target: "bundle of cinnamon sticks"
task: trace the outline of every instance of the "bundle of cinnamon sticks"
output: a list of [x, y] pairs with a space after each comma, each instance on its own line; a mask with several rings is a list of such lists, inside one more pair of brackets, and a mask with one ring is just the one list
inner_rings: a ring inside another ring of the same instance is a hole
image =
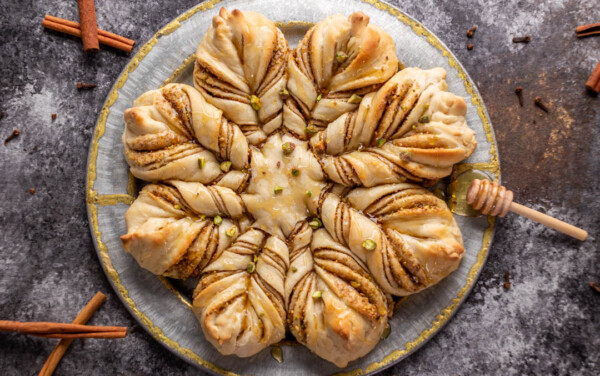
[[97, 28], [95, 9], [93, 0], [79, 0], [79, 15], [80, 21], [79, 23], [48, 15], [47, 14], [42, 22], [42, 26], [52, 30], [81, 38], [83, 42], [83, 48], [85, 52], [93, 52], [98, 51], [100, 43], [128, 53], [132, 51], [135, 41], [107, 31], [103, 30]]

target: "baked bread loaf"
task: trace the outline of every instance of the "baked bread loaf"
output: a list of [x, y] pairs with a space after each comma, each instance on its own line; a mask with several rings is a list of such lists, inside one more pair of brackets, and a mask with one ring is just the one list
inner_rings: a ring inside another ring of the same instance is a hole
[[394, 41], [359, 11], [349, 16], [333, 15], [313, 26], [292, 52], [276, 24], [258, 13], [220, 10], [196, 51], [194, 87], [173, 83], [141, 95], [125, 113], [124, 150], [132, 175], [148, 182], [125, 215], [128, 231], [122, 237], [123, 247], [144, 268], [157, 275], [174, 278], [200, 277], [191, 305], [206, 337], [221, 353], [247, 357], [284, 338], [287, 326], [294, 337], [317, 355], [341, 367], [373, 350], [388, 325], [392, 296], [408, 296], [434, 285], [457, 269], [464, 254], [461, 232], [446, 204], [416, 182], [426, 185], [450, 174], [454, 165], [469, 157], [476, 147], [474, 132], [466, 125], [466, 101], [448, 91], [443, 68], [399, 70]]

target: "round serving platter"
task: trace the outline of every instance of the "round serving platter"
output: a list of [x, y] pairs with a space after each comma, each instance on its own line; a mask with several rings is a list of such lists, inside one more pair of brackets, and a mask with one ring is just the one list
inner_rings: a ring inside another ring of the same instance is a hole
[[362, 11], [370, 17], [370, 21], [387, 31], [395, 40], [399, 60], [406, 66], [415, 66], [425, 69], [442, 66], [447, 72], [448, 90], [467, 99], [467, 123], [475, 131], [478, 145], [473, 155], [455, 168], [455, 173], [474, 169], [485, 172], [496, 181], [500, 181], [500, 169], [492, 125], [478, 91], [462, 66], [442, 42], [415, 20], [388, 4], [375, 0], [323, 0], [313, 3], [273, 0], [212, 0], [200, 4], [175, 19], [154, 35], [136, 54], [115, 83], [98, 118], [89, 154], [86, 193], [89, 219], [93, 239], [103, 268], [115, 290], [129, 311], [152, 336], [177, 356], [212, 373], [226, 375], [371, 374], [390, 366], [408, 356], [438, 332], [460, 306], [476, 280], [485, 261], [493, 237], [494, 223], [492, 218], [455, 216], [463, 234], [466, 253], [458, 269], [437, 285], [415, 295], [400, 300], [391, 323], [391, 334], [371, 352], [342, 369], [317, 357], [304, 347], [285, 342], [279, 345], [283, 352], [284, 363], [276, 362], [267, 349], [248, 359], [222, 355], [205, 340], [199, 324], [190, 309], [189, 286], [174, 284], [143, 269], [122, 248], [120, 236], [127, 232], [124, 215], [137, 193], [139, 185], [129, 173], [123, 154], [121, 139], [123, 128], [123, 113], [140, 94], [170, 82], [192, 83], [192, 77], [195, 49], [221, 7], [256, 11], [277, 22], [293, 48], [310, 25], [332, 14]]

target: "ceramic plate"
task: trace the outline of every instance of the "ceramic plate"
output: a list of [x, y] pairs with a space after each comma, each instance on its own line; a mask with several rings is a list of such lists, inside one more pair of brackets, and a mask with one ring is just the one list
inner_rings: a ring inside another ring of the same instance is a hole
[[463, 234], [466, 253], [458, 269], [436, 286], [400, 301], [391, 323], [392, 333], [366, 356], [351, 363], [342, 370], [314, 355], [304, 346], [282, 343], [284, 363], [278, 364], [267, 349], [247, 359], [221, 355], [205, 340], [200, 327], [190, 308], [190, 289], [159, 278], [141, 268], [134, 259], [123, 251], [119, 237], [127, 232], [124, 215], [140, 187], [129, 173], [123, 154], [121, 139], [124, 125], [123, 113], [139, 95], [171, 81], [191, 84], [195, 49], [220, 8], [258, 11], [278, 23], [293, 47], [310, 25], [330, 15], [342, 12], [347, 15], [354, 11], [361, 11], [368, 15], [371, 21], [391, 34], [396, 43], [398, 56], [405, 66], [415, 66], [426, 69], [440, 66], [446, 69], [449, 91], [465, 97], [468, 105], [467, 122], [475, 130], [478, 146], [474, 154], [457, 168], [464, 171], [473, 168], [485, 171], [497, 181], [501, 177], [492, 127], [483, 103], [475, 86], [453, 54], [435, 36], [416, 21], [395, 8], [376, 0], [322, 0], [315, 2], [269, 0], [223, 1], [213, 0], [199, 5], [172, 21], [138, 51], [114, 85], [99, 116], [89, 154], [87, 189], [87, 198], [90, 226], [99, 257], [107, 276], [125, 305], [153, 337], [176, 355], [193, 364], [217, 374], [281, 375], [350, 373], [354, 375], [374, 373], [395, 363], [408, 356], [429, 339], [449, 320], [469, 292], [485, 261], [492, 238], [494, 223], [486, 217], [456, 217]]

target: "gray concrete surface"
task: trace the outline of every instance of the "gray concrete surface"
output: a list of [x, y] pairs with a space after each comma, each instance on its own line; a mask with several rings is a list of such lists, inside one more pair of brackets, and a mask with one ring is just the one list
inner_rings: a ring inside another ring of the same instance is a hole
[[[424, 24], [453, 50], [478, 85], [496, 130], [504, 183], [515, 191], [516, 200], [587, 229], [591, 237], [583, 244], [511, 214], [499, 221], [495, 240], [487, 263], [469, 298], [448, 325], [418, 352], [381, 375], [598, 375], [600, 371], [600, 295], [588, 286], [592, 280], [600, 284], [599, 228], [600, 224], [600, 98], [586, 94], [583, 84], [600, 58], [600, 37], [578, 40], [573, 32], [576, 25], [600, 21], [600, 12], [593, 1], [562, 0], [542, 1], [428, 1], [391, 1]], [[171, 354], [149, 336], [126, 311], [107, 282], [96, 256], [88, 228], [84, 191], [87, 153], [97, 115], [110, 88], [129, 59], [127, 54], [105, 49], [92, 56], [84, 55], [79, 40], [43, 30], [40, 24], [45, 13], [77, 20], [77, 7], [74, 1], [19, 2], [0, 0], [0, 70], [0, 142], [18, 127], [22, 134], [0, 149], [0, 319], [69, 321], [98, 289], [110, 298], [90, 323], [127, 325], [132, 329], [126, 340], [75, 342], [57, 369], [56, 375], [194, 375], [203, 373]], [[138, 49], [153, 33], [197, 1], [125, 1], [107, 0], [96, 2], [99, 27], [136, 39]], [[0, 375], [36, 375], [55, 341], [4, 333], [0, 335]], [[542, 96], [551, 109], [548, 115], [533, 106], [533, 97]], [[75, 81], [98, 82], [95, 90], [77, 91]], [[517, 85], [524, 88], [525, 107], [521, 108], [513, 91]], [[511, 43], [512, 36], [532, 35], [529, 45]], [[506, 269], [511, 272], [512, 286], [507, 292], [502, 286]], [[464, 35], [474, 23], [479, 27], [471, 40]], [[466, 49], [467, 42], [475, 45], [471, 52]]]

